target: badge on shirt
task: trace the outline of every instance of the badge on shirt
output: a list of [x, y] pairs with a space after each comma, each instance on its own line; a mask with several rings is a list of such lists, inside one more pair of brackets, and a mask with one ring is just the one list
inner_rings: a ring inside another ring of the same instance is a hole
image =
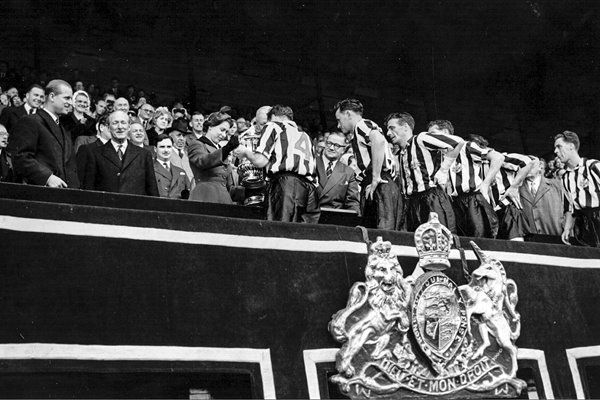
[[415, 160], [411, 161], [410, 165], [412, 169], [419, 169], [421, 165], [419, 161], [418, 160]]
[[581, 178], [578, 182], [578, 187], [581, 189], [585, 189], [589, 187], [589, 180], [586, 178]]
[[453, 173], [460, 173], [462, 170], [462, 164], [460, 163], [456, 163], [456, 162], [452, 165], [451, 169]]

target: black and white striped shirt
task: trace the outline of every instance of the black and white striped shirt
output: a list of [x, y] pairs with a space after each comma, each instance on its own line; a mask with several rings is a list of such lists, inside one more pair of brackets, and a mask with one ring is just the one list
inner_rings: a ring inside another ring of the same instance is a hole
[[[371, 150], [371, 142], [369, 136], [370, 132], [374, 130], [379, 131], [383, 136], [383, 132], [379, 126], [373, 121], [366, 119], [361, 119], [354, 128], [354, 135], [352, 141], [352, 146], [360, 173], [357, 177], [358, 180], [362, 180], [366, 175], [366, 171], [371, 170], [371, 161], [372, 157]], [[392, 172], [394, 159], [391, 150], [391, 146], [386, 141], [382, 171]]]
[[316, 160], [314, 151], [310, 137], [304, 132], [299, 131], [294, 121], [286, 121], [284, 122], [269, 122], [264, 129], [255, 152], [261, 153], [268, 159], [270, 163], [267, 168], [271, 173], [286, 172], [292, 172], [307, 178], [311, 181], [316, 182]]
[[[495, 178], [495, 182], [491, 188], [492, 196], [491, 194], [492, 200], [495, 205], [499, 205], [499, 199], [513, 183], [520, 169], [523, 168], [532, 161], [532, 158], [528, 156], [516, 153], [501, 153], [505, 158], [503, 163], [498, 173]], [[487, 174], [489, 169], [489, 164], [484, 163], [483, 174], [484, 178]]]
[[402, 185], [405, 195], [423, 192], [436, 186], [434, 179], [435, 173], [439, 170], [444, 154], [448, 151], [453, 149], [464, 141], [460, 137], [451, 135], [432, 134], [427, 132], [423, 132], [410, 138], [407, 147], [400, 152], [400, 164], [402, 171], [401, 177]]
[[463, 194], [476, 192], [483, 181], [481, 171], [482, 167], [482, 163], [492, 149], [486, 147], [482, 147], [472, 141], [468, 141], [462, 148], [458, 156], [450, 169], [450, 180], [451, 184], [450, 191], [452, 196], [458, 196]]
[[600, 161], [586, 158], [581, 158], [579, 163], [574, 169], [567, 169], [562, 177], [562, 181], [569, 204], [572, 204], [574, 210], [578, 210], [588, 208], [595, 208], [600, 207]]

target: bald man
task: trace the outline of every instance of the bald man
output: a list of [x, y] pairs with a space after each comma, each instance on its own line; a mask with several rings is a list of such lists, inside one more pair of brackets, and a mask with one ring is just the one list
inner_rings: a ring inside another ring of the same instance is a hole
[[260, 134], [268, 122], [268, 114], [271, 110], [272, 106], [261, 106], [256, 112], [256, 116], [254, 120], [254, 124], [247, 130], [240, 135], [240, 139], [249, 134]]
[[127, 139], [130, 128], [129, 115], [123, 111], [114, 111], [108, 117], [108, 126], [112, 137], [105, 145], [94, 148], [86, 166], [83, 185], [83, 189], [151, 196], [159, 196], [151, 153], [143, 148], [130, 144]]
[[126, 113], [129, 111], [130, 107], [129, 101], [123, 97], [120, 97], [115, 100], [114, 105], [114, 110], [117, 111], [123, 111]]

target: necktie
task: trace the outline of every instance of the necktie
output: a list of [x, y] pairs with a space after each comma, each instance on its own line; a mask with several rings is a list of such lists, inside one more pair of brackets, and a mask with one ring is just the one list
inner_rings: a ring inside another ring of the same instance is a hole
[[169, 164], [167, 162], [163, 162], [164, 167], [168, 172], [169, 170]]
[[34, 108], [30, 108], [29, 113], [30, 115], [35, 113], [35, 109]]
[[535, 196], [536, 195], [537, 189], [535, 185], [535, 182], [532, 181], [530, 184], [530, 190], [533, 196]]
[[178, 150], [179, 155], [182, 160], [184, 156], [184, 154], [183, 150]]
[[332, 173], [333, 162], [331, 161], [329, 161], [328, 168], [327, 166], [326, 173], [327, 177], [329, 178]]
[[122, 145], [118, 145], [117, 155], [118, 155], [120, 161], [122, 161], [123, 157]]

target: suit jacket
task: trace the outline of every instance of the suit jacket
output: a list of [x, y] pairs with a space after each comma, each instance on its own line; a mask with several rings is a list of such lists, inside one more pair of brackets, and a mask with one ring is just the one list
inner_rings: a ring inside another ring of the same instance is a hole
[[90, 158], [94, 148], [97, 147], [103, 146], [104, 143], [97, 137], [85, 136], [81, 136], [77, 138], [75, 143], [77, 171], [80, 182], [84, 182], [85, 170], [86, 166]]
[[76, 117], [73, 112], [71, 112], [65, 116], [61, 117], [61, 122], [66, 130], [71, 134], [72, 141], [75, 143], [76, 139], [80, 136], [90, 136], [95, 137], [96, 133], [95, 124], [96, 126], [96, 120], [89, 116], [85, 115], [85, 122], [81, 123]]
[[24, 105], [17, 107], [8, 107], [4, 109], [0, 115], [0, 124], [4, 125], [8, 132], [12, 134], [12, 130], [16, 124], [17, 121], [28, 114], [26, 110]]
[[[170, 170], [166, 169], [160, 161], [154, 159], [154, 169], [160, 198], [163, 197], [176, 199], [189, 198], [190, 182], [184, 170], [172, 164]], [[183, 192], [187, 190], [187, 194]]]
[[331, 176], [327, 178], [325, 166], [322, 157], [317, 157], [316, 161], [319, 184], [317, 191], [320, 207], [324, 207], [348, 209], [355, 210], [358, 214], [360, 208], [358, 184], [356, 180], [354, 170], [348, 166], [339, 161], [334, 166]]
[[65, 131], [61, 125], [57, 125], [51, 115], [43, 109], [39, 109], [35, 114], [26, 116], [18, 120], [13, 130], [9, 143], [9, 150], [13, 157], [13, 161], [16, 174], [22, 176], [26, 183], [38, 185], [45, 185], [49, 177], [53, 174], [64, 180], [70, 188], [79, 188], [79, 180], [77, 175], [75, 155], [70, 135]]
[[14, 182], [16, 181], [13, 169], [11, 156], [7, 153], [6, 149], [2, 149], [0, 153], [0, 182]]
[[120, 160], [110, 140], [106, 144], [93, 148], [85, 169], [83, 189], [140, 195], [159, 196], [155, 177], [152, 156], [149, 151], [131, 144], [127, 146], [122, 162]]
[[194, 180], [194, 176], [191, 168], [187, 150], [183, 150], [184, 155], [182, 159], [178, 152], [179, 150], [174, 147], [170, 159], [171, 163], [176, 166], [184, 170], [189, 180], [192, 181]]
[[519, 189], [521, 201], [524, 213], [531, 228], [536, 230], [532, 233], [548, 235], [561, 236], [563, 229], [564, 199], [562, 183], [556, 179], [550, 179], [542, 177], [535, 196], [532, 195], [527, 179]]
[[192, 144], [199, 141], [199, 139], [194, 136], [196, 135], [192, 132], [185, 135], [186, 145], [186, 149], [188, 150], [188, 154]]
[[74, 150], [77, 155], [79, 152], [79, 148], [86, 145], [94, 143], [99, 142], [99, 146], [100, 145], [104, 144], [99, 140], [97, 136], [80, 136], [75, 139], [74, 144]]

